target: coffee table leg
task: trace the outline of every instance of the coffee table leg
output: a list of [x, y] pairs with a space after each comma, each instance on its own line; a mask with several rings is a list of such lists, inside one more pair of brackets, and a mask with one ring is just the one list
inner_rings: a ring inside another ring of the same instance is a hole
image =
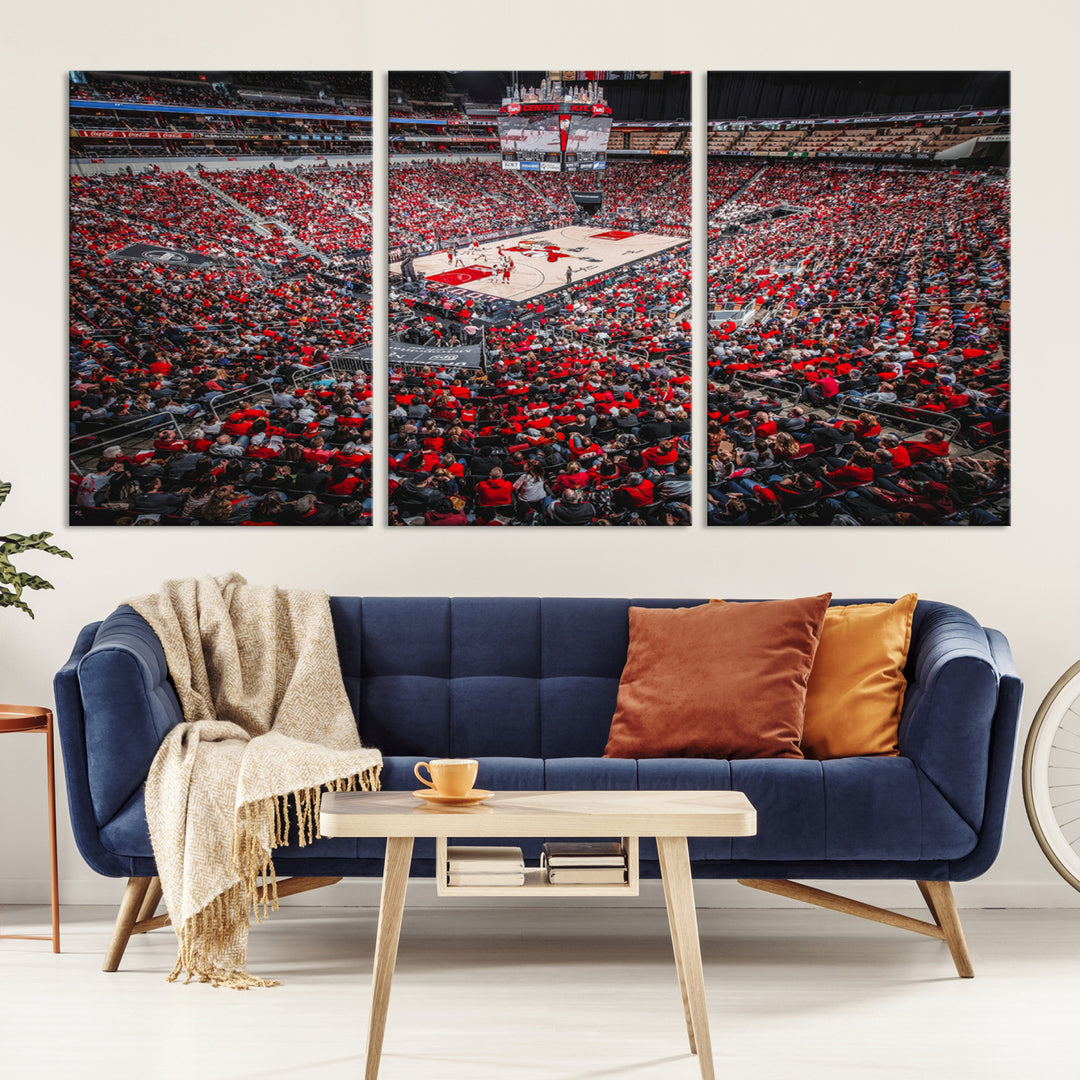
[[365, 1080], [377, 1080], [392, 979], [395, 966], [413, 845], [413, 837], [387, 837], [375, 954], [366, 1061]]
[[671, 924], [673, 949], [681, 959], [681, 981], [685, 986], [686, 998], [702, 1080], [714, 1080], [714, 1072], [695, 904], [686, 837], [656, 837]]
[[691, 1054], [697, 1053], [684, 969], [682, 950], [679, 937], [673, 898], [664, 849], [658, 845], [658, 851], [670, 932], [687, 1030]]

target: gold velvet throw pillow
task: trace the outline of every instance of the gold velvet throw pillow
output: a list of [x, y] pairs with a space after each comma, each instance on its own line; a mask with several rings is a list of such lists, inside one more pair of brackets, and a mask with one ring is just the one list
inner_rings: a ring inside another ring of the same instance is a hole
[[806, 691], [830, 594], [792, 600], [702, 605], [690, 608], [629, 608], [629, 648], [619, 687], [617, 704], [604, 756], [615, 758], [685, 757], [744, 758], [775, 757], [800, 758]]
[[910, 645], [914, 611], [918, 597], [913, 592], [892, 603], [834, 606], [826, 613], [820, 643], [808, 684], [802, 750], [806, 757], [820, 760], [847, 756], [898, 755], [898, 728], [907, 684], [904, 672]]

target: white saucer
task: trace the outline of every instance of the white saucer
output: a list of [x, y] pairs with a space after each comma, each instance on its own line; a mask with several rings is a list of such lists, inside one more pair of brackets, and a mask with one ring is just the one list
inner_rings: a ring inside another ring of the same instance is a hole
[[460, 796], [444, 795], [430, 789], [415, 790], [413, 795], [432, 803], [448, 805], [465, 805], [476, 804], [492, 797], [494, 792], [482, 789], [473, 788], [467, 794]]

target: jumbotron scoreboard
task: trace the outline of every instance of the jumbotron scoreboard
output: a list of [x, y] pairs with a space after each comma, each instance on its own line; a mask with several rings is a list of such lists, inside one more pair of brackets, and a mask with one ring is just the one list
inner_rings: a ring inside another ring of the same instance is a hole
[[498, 119], [499, 134], [503, 169], [563, 172], [606, 169], [606, 153], [612, 121], [612, 110], [608, 105], [576, 102], [512, 102], [501, 106]]

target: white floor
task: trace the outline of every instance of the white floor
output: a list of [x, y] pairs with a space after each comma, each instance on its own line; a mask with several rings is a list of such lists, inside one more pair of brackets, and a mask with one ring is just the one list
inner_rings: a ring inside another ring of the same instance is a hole
[[[896, 1077], [959, 1080], [1076, 1080], [1080, 1075], [1080, 910], [962, 910], [976, 978], [958, 979], [944, 943], [850, 917], [808, 909], [710, 909], [698, 913], [717, 1077], [764, 1080]], [[226, 1080], [361, 1077], [376, 919], [372, 909], [284, 907], [271, 921], [252, 930], [250, 970], [283, 980], [276, 989], [242, 992], [166, 983], [176, 941], [168, 929], [133, 939], [119, 973], [103, 974], [99, 967], [115, 912], [99, 907], [64, 908], [61, 956], [47, 942], [0, 940], [0, 1076]], [[574, 907], [554, 903], [535, 909], [406, 909], [379, 1080], [693, 1080], [701, 1074], [688, 1046], [663, 909]], [[48, 909], [5, 906], [0, 914], [2, 932], [47, 932]]]

